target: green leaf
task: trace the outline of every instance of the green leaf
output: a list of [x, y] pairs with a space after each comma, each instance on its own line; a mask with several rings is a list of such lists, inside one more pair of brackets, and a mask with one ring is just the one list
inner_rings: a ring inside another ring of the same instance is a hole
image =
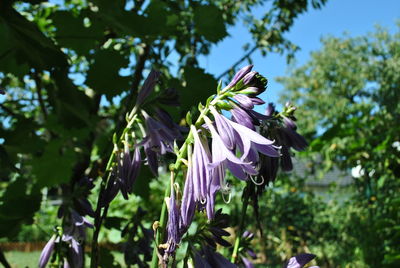
[[0, 24], [3, 24], [3, 32], [5, 27], [8, 34], [7, 44], [8, 43], [12, 44], [12, 50], [8, 53], [14, 53], [17, 63], [29, 63], [31, 67], [48, 70], [54, 67], [64, 67], [68, 66], [67, 60], [65, 56], [49, 37], [47, 37], [40, 31], [35, 23], [29, 21], [13, 9], [10, 9], [0, 14]]
[[90, 27], [85, 27], [82, 15], [78, 16], [74, 16], [71, 11], [58, 11], [51, 17], [56, 28], [56, 34], [55, 38], [59, 44], [63, 47], [69, 48], [75, 50], [78, 54], [83, 55], [87, 54], [89, 50], [94, 48], [97, 41], [101, 39], [103, 35], [103, 28], [101, 24], [97, 20], [93, 19]]
[[0, 237], [13, 237], [19, 230], [22, 223], [32, 223], [34, 214], [40, 208], [41, 196], [39, 188], [35, 185], [31, 186], [29, 192], [28, 187], [28, 181], [23, 178], [20, 178], [9, 184], [0, 201]]
[[121, 68], [126, 67], [129, 62], [127, 58], [126, 58], [117, 51], [113, 50], [100, 50], [94, 57], [94, 63], [90, 67], [87, 76], [86, 84], [94, 89], [97, 93], [104, 94], [108, 97], [112, 97], [121, 93], [129, 88], [129, 77], [121, 77], [118, 73]]
[[41, 156], [33, 158], [30, 162], [32, 166], [32, 172], [35, 176], [40, 187], [50, 186], [54, 186], [62, 183], [66, 183], [70, 180], [72, 173], [74, 164], [76, 159], [76, 155], [71, 149], [64, 147], [64, 141], [60, 140], [54, 140], [48, 143], [43, 154]]
[[217, 86], [217, 82], [215, 78], [210, 74], [206, 73], [203, 68], [189, 67], [184, 67], [184, 76], [187, 84], [185, 88], [181, 92], [181, 101], [182, 103], [181, 108], [186, 111], [190, 109], [190, 107], [194, 106], [201, 102], [205, 103], [205, 102], [209, 96], [215, 93]]
[[215, 43], [223, 39], [229, 33], [227, 33], [221, 10], [217, 7], [213, 5], [201, 5], [194, 8], [194, 20], [196, 28], [197, 33], [201, 35], [206, 39], [211, 42]]

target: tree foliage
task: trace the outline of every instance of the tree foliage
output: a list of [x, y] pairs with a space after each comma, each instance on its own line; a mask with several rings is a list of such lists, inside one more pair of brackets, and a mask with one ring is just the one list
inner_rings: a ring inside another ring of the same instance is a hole
[[399, 129], [398, 121], [400, 117], [399, 95], [400, 75], [400, 32], [393, 33], [378, 27], [375, 32], [362, 37], [353, 38], [348, 36], [341, 38], [328, 37], [322, 40], [323, 48], [319, 51], [312, 53], [310, 61], [303, 66], [291, 69], [289, 77], [279, 78], [286, 88], [285, 99], [289, 98], [299, 105], [304, 112], [300, 125], [312, 142], [309, 157], [313, 155], [315, 171], [326, 171], [336, 167], [348, 174], [353, 170], [354, 184], [358, 191], [351, 203], [360, 214], [350, 216], [347, 233], [357, 241], [353, 253], [361, 249], [364, 262], [372, 267], [394, 267], [399, 264], [400, 259], [398, 242], [399, 234], [399, 213], [398, 206], [400, 198], [399, 191], [400, 164]]

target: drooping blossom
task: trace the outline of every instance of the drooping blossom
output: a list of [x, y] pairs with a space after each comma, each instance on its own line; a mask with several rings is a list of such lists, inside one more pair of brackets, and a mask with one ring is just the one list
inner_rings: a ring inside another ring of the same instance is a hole
[[241, 259], [243, 263], [245, 268], [254, 268], [254, 265], [248, 258], [241, 256]]
[[[289, 259], [289, 261], [284, 266], [284, 268], [301, 268], [305, 265], [311, 261], [317, 256], [313, 255], [315, 254], [303, 253]], [[309, 268], [320, 268], [317, 266], [313, 266]]]
[[165, 125], [159, 121], [153, 118], [142, 109], [142, 113], [145, 119], [147, 135], [139, 145], [143, 145], [145, 153], [147, 158], [147, 162], [153, 174], [158, 175], [158, 156], [166, 154], [168, 152], [173, 152], [173, 141], [177, 138], [174, 132], [169, 128]]
[[[250, 158], [254, 161], [258, 161], [258, 152], [273, 157], [279, 157], [279, 153], [276, 146], [273, 145], [273, 141], [267, 139], [256, 132], [244, 126], [234, 122], [219, 114], [215, 108], [210, 108], [211, 111], [215, 119], [217, 128], [221, 138], [218, 138], [218, 134], [216, 134], [212, 125], [209, 126], [211, 132], [213, 137], [213, 144], [218, 144], [219, 139], [223, 140], [227, 150], [232, 149], [232, 154], [236, 152], [232, 146], [233, 144], [237, 144], [238, 148], [242, 153], [241, 160], [245, 159], [250, 155], [255, 155]], [[258, 173], [255, 169], [256, 162], [250, 163], [251, 169], [242, 164], [240, 165], [234, 165], [233, 162], [228, 161], [227, 166], [232, 172], [236, 176], [240, 179], [245, 180], [248, 176], [245, 174], [254, 175]], [[216, 153], [218, 157], [217, 147], [216, 149]], [[213, 165], [215, 162], [213, 158]], [[213, 153], [214, 155], [214, 148]]]
[[157, 71], [151, 70], [142, 87], [138, 94], [137, 100], [136, 101], [137, 105], [141, 105], [152, 92], [156, 84], [161, 73]]
[[180, 216], [177, 204], [176, 205], [175, 191], [173, 187], [173, 185], [171, 185], [171, 192], [169, 202], [168, 211], [167, 234], [167, 247], [165, 251], [164, 260], [165, 262], [168, 258], [168, 257], [174, 253], [178, 244], [180, 243], [181, 237], [179, 226]]
[[206, 205], [206, 210], [207, 216], [209, 220], [212, 220], [214, 217], [215, 200], [217, 192], [222, 188], [222, 189], [226, 189], [227, 188], [224, 181], [225, 175], [225, 166], [221, 165], [211, 170], [211, 181], [209, 187]]
[[206, 118], [206, 123], [211, 133], [212, 137], [212, 162], [207, 166], [211, 169], [219, 166], [228, 167], [232, 174], [236, 176], [240, 179], [246, 179], [246, 174], [257, 174], [257, 172], [250, 162], [245, 162], [237, 157], [233, 152], [226, 147], [222, 139], [214, 127], [210, 119]]
[[189, 156], [189, 162], [188, 160], [189, 166], [189, 168], [187, 172], [185, 182], [182, 199], [180, 209], [180, 222], [179, 226], [181, 231], [184, 232], [187, 230], [191, 223], [196, 209], [196, 202], [194, 197], [193, 180], [193, 169], [191, 168], [191, 156]]
[[124, 150], [118, 157], [118, 181], [120, 185], [120, 189], [122, 194], [125, 199], [128, 199], [128, 193], [132, 193], [134, 183], [138, 175], [140, 170], [141, 162], [140, 148], [136, 147], [132, 158], [129, 148], [128, 139], [126, 134], [124, 145]]
[[[274, 181], [277, 175], [279, 161], [280, 163], [280, 167], [285, 171], [289, 171], [293, 169], [292, 157], [290, 152], [291, 148], [292, 148], [298, 151], [303, 151], [308, 145], [307, 141], [296, 131], [297, 127], [295, 123], [292, 119], [287, 116], [280, 115], [283, 122], [274, 127], [274, 133], [269, 132], [269, 128], [263, 128], [262, 133], [264, 135], [275, 139], [277, 145], [281, 146], [281, 153], [282, 155], [279, 160], [274, 158], [264, 157], [261, 165], [260, 172], [260, 176], [262, 176], [266, 182], [270, 181]], [[275, 109], [275, 106], [271, 103], [269, 103], [266, 110], [266, 116], [279, 116]], [[286, 109], [289, 110], [294, 111], [296, 108], [287, 103]]]
[[61, 240], [69, 245], [68, 248], [68, 256], [67, 260], [69, 264], [73, 263], [73, 267], [83, 267], [83, 259], [84, 257], [82, 241], [84, 241], [86, 237], [86, 228], [93, 228], [93, 224], [92, 224], [83, 216], [76, 212], [77, 211], [72, 210], [69, 217], [66, 221], [67, 226], [64, 227], [64, 231]]
[[101, 207], [104, 207], [110, 204], [111, 201], [115, 198], [119, 191], [121, 186], [122, 185], [118, 182], [116, 172], [113, 170], [112, 169], [110, 179], [108, 180], [107, 185], [103, 194], [101, 197], [100, 204]]
[[56, 237], [54, 234], [49, 241], [46, 244], [41, 253], [39, 260], [39, 268], [43, 268], [46, 267], [47, 263], [48, 263], [53, 252], [56, 241]]
[[210, 171], [207, 167], [211, 162], [211, 154], [207, 143], [200, 138], [195, 127], [192, 125], [191, 129], [194, 139], [194, 146], [192, 160], [192, 177], [194, 196], [195, 201], [205, 203], [207, 199], [207, 194], [211, 180], [211, 176]]

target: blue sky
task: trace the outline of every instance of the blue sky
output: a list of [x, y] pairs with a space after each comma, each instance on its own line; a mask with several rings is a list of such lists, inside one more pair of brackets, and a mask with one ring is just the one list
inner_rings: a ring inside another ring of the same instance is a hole
[[[286, 36], [291, 41], [298, 45], [302, 49], [295, 55], [296, 66], [306, 63], [310, 57], [310, 52], [321, 48], [320, 38], [328, 35], [337, 36], [342, 36], [345, 31], [352, 36], [363, 35], [374, 30], [374, 26], [378, 24], [388, 29], [393, 33], [396, 29], [396, 20], [400, 18], [400, 0], [328, 0], [327, 4], [321, 10], [312, 10], [298, 17], [290, 31]], [[250, 36], [242, 25], [238, 25], [227, 30], [232, 35], [218, 44], [213, 48], [210, 55], [201, 58], [200, 63], [202, 67], [212, 74], [219, 75], [240, 58], [243, 53], [242, 48], [243, 44], [250, 40]], [[281, 56], [276, 54], [270, 54], [263, 58], [260, 53], [254, 53], [253, 57], [255, 69], [268, 78], [269, 82], [268, 90], [263, 97], [263, 100], [277, 102], [279, 94], [284, 88], [279, 84], [274, 81], [275, 77], [285, 75], [288, 67], [285, 56]], [[255, 10], [256, 15], [265, 13], [267, 6], [260, 7]]]

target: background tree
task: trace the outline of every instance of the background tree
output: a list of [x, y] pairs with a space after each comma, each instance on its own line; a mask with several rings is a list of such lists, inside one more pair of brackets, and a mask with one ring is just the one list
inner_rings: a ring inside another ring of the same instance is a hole
[[349, 235], [354, 241], [353, 254], [360, 250], [365, 263], [371, 267], [396, 267], [400, 264], [399, 231], [399, 219], [400, 213], [398, 209], [399, 200], [400, 152], [399, 142], [400, 96], [399, 90], [400, 82], [400, 32], [392, 33], [378, 27], [375, 32], [362, 37], [353, 38], [348, 36], [341, 38], [328, 37], [322, 40], [323, 48], [311, 55], [311, 60], [303, 66], [290, 70], [289, 75], [278, 80], [284, 84], [286, 89], [283, 99], [289, 99], [298, 104], [303, 113], [299, 124], [308, 140], [313, 140], [307, 158], [313, 157], [311, 165], [316, 172], [323, 173], [336, 167], [348, 174], [352, 171], [354, 178], [354, 187], [358, 190], [350, 201], [351, 209], [346, 216], [334, 220], [346, 226], [340, 238], [343, 243], [336, 246], [351, 249], [345, 245], [345, 236]]

